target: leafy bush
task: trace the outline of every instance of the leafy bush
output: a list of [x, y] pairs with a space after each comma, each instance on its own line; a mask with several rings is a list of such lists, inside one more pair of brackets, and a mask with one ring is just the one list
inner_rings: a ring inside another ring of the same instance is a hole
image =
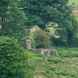
[[35, 48], [47, 48], [48, 46], [48, 36], [46, 32], [41, 29], [35, 29], [37, 30], [32, 33], [33, 34], [32, 39], [33, 44], [32, 47]]
[[12, 38], [6, 37], [1, 36], [0, 39], [0, 78], [24, 78], [24, 74], [25, 70], [24, 72], [25, 69], [24, 58], [25, 60], [24, 55], [24, 51], [23, 50], [19, 45], [16, 39]]

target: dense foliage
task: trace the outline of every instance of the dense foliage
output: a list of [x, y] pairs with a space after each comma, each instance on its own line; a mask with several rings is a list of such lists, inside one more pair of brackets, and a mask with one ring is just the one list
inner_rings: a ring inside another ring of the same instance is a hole
[[17, 40], [13, 38], [12, 39], [8, 37], [2, 37], [4, 36], [0, 37], [0, 78], [24, 78], [26, 69], [25, 70], [26, 66], [25, 63], [26, 65], [25, 61], [26, 62], [25, 60], [27, 59], [25, 59], [26, 55], [24, 58], [24, 51], [19, 45], [17, 42]]
[[26, 16], [28, 20], [27, 19], [28, 26], [29, 24], [33, 25], [37, 25], [42, 28], [46, 28], [47, 27], [49, 22], [53, 22], [58, 24], [58, 27], [62, 29], [61, 31], [60, 29], [58, 33], [61, 32], [60, 35], [61, 37], [57, 39], [55, 37], [54, 40], [54, 44], [56, 44], [56, 46], [72, 46], [74, 38], [74, 34], [73, 34], [75, 30], [73, 29], [75, 29], [75, 25], [73, 19], [73, 17], [71, 15], [72, 12], [70, 6], [69, 8], [68, 3], [70, 1], [66, 0], [43, 0], [45, 1], [39, 0], [40, 1], [36, 0], [25, 0], [25, 10], [24, 8]]
[[21, 1], [15, 0], [11, 1], [13, 0], [5, 0], [7, 1], [3, 0], [0, 2], [1, 5], [0, 6], [1, 7], [0, 10], [0, 24], [1, 28], [0, 31], [0, 35], [4, 35], [13, 36], [20, 40], [21, 40], [22, 37], [23, 39], [24, 33], [24, 28], [25, 30], [24, 23], [26, 18], [25, 17], [24, 13], [21, 8], [23, 8], [23, 3]]
[[58, 24], [58, 28], [59, 28], [63, 29], [58, 31], [58, 32], [60, 36], [60, 38], [56, 39], [57, 38], [52, 39], [52, 42], [54, 42], [55, 46], [72, 46], [77, 39], [74, 35], [75, 35], [74, 32], [76, 28], [75, 29], [75, 25], [77, 25], [73, 19], [73, 17], [71, 15], [71, 10], [69, 6], [68, 7], [68, 2], [70, 1], [66, 0], [44, 0], [46, 1], [38, 0], [40, 1], [36, 0], [24, 0], [26, 1], [18, 0], [8, 0], [4, 1], [6, 0], [1, 0], [0, 5], [1, 9], [0, 7], [0, 35], [4, 35], [13, 36], [20, 40], [25, 40], [25, 36], [26, 36], [25, 32], [26, 27], [28, 28], [32, 28], [32, 26], [37, 25], [42, 28], [44, 29], [44, 28], [48, 27], [49, 22], [57, 23]]
[[26, 5], [25, 12], [28, 18], [30, 19], [28, 20], [35, 24], [40, 25], [42, 26], [40, 27], [44, 26], [50, 21], [59, 23], [61, 25], [62, 23], [62, 26], [66, 26], [68, 23], [69, 21], [70, 23], [69, 17], [70, 19], [70, 10], [68, 6], [67, 5], [68, 0], [59, 0], [61, 1], [57, 0], [48, 0], [44, 1], [40, 0], [41, 1], [35, 0], [26, 0]]
[[47, 32], [43, 31], [43, 30], [39, 28], [37, 29], [36, 30], [36, 31], [30, 33], [30, 34], [32, 41], [32, 47], [35, 48], [47, 48], [48, 46], [48, 36]]
[[[53, 78], [66, 78], [64, 77], [71, 78], [77, 78], [78, 76], [78, 49], [76, 48], [66, 48], [60, 49], [62, 48], [53, 49], [52, 54], [55, 52], [54, 55], [47, 57], [48, 56], [38, 54], [38, 52], [35, 54], [31, 52], [33, 51], [23, 49], [19, 43], [18, 42], [18, 41], [22, 41], [24, 42], [23, 46], [25, 46], [26, 42], [26, 38], [32, 40], [32, 44], [31, 42], [33, 48], [50, 48], [54, 46], [63, 47], [77, 47], [78, 45], [78, 22], [74, 19], [77, 17], [73, 17], [71, 14], [71, 9], [68, 4], [68, 0], [0, 0], [0, 78]], [[32, 28], [35, 28], [36, 25], [38, 28], [38, 30]], [[36, 31], [34, 32], [29, 32], [31, 31]], [[47, 50], [49, 49], [45, 49], [43, 50]], [[31, 30], [28, 29], [30, 28]], [[77, 3], [77, 0], [76, 1]]]
[[36, 72], [35, 75], [36, 78], [40, 77], [43, 78], [53, 78], [51, 77], [55, 78], [59, 78], [57, 77], [62, 78], [67, 78], [65, 77], [70, 78], [77, 78], [78, 76], [77, 72], [78, 70], [78, 64], [77, 66], [78, 60], [78, 48], [58, 48], [57, 51], [57, 55], [53, 55], [50, 57], [45, 57], [45, 59], [43, 59], [40, 61], [38, 61], [38, 64], [36, 68], [36, 71], [33, 72]]

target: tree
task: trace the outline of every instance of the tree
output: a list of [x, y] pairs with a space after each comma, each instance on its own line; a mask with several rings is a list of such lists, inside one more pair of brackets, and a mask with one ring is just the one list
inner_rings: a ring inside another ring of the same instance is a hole
[[[62, 33], [67, 35], [65, 36], [67, 40], [68, 45], [70, 45], [70, 43], [71, 41], [72, 43], [73, 36], [73, 32], [72, 32], [74, 28], [74, 25], [72, 23], [73, 19], [71, 15], [72, 12], [69, 6], [68, 5], [68, 0], [43, 0], [45, 1], [41, 0], [25, 0], [26, 5], [24, 11], [25, 9], [26, 16], [28, 19], [29, 23], [34, 24], [32, 25], [37, 25], [42, 28], [46, 28], [48, 23], [50, 22], [54, 22], [58, 24], [60, 29], [61, 27], [64, 31]], [[70, 37], [70, 41], [69, 42], [69, 39]], [[71, 39], [70, 36], [71, 34]]]
[[34, 28], [33, 26], [31, 33], [30, 32], [30, 37], [32, 40], [32, 47], [35, 48], [48, 48], [48, 36], [47, 32], [43, 31], [43, 30], [36, 26]]
[[6, 15], [8, 4], [8, 0], [4, 1], [6, 0], [1, 0], [0, 3], [0, 31], [6, 21]]
[[5, 15], [7, 10], [8, 4], [8, 0], [1, 0], [0, 3], [0, 17], [6, 16]]
[[26, 71], [26, 65], [23, 63], [25, 63], [27, 59], [24, 58], [27, 56], [24, 56], [24, 52], [23, 48], [21, 48], [16, 39], [2, 36], [0, 36], [0, 78], [25, 78], [25, 74], [27, 73], [23, 73]]
[[44, 0], [46, 1], [38, 0], [40, 1], [36, 0], [26, 0], [26, 6], [25, 11], [28, 18], [29, 20], [30, 18], [30, 21], [34, 24], [38, 24], [39, 26], [42, 25], [40, 26], [45, 26], [48, 22], [53, 21], [59, 23], [60, 25], [63, 24], [61, 25], [68, 24], [70, 20], [70, 18], [69, 20], [70, 16], [70, 10], [68, 6], [67, 5], [68, 0]]
[[[1, 25], [2, 27], [0, 31], [0, 35], [4, 35], [13, 36], [19, 39], [20, 41], [22, 37], [23, 39], [25, 26], [24, 24], [26, 17], [25, 19], [25, 15], [22, 9], [23, 7], [23, 2], [20, 1], [22, 0], [18, 1], [20, 0], [5, 0], [7, 1], [3, 0], [0, 2], [1, 4], [1, 12], [0, 13], [1, 17], [0, 15], [1, 19], [1, 23], [2, 21]], [[6, 2], [6, 6], [5, 4]]]

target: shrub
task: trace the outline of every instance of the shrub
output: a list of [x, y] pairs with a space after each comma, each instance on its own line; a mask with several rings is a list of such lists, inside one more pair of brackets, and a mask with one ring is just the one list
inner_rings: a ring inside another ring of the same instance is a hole
[[1, 36], [0, 39], [0, 78], [24, 78], [25, 67], [24, 60], [24, 51], [23, 50], [19, 45], [16, 39], [12, 38], [6, 37]]

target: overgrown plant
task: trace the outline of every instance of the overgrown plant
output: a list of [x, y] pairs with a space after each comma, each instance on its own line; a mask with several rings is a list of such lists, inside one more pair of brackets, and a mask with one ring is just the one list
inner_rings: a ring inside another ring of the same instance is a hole
[[26, 69], [26, 65], [24, 64], [26, 59], [25, 59], [24, 55], [24, 51], [19, 45], [16, 39], [12, 38], [12, 39], [8, 37], [2, 37], [4, 36], [0, 37], [0, 78], [26, 78], [23, 76], [25, 76], [24, 72], [26, 71], [25, 67]]

